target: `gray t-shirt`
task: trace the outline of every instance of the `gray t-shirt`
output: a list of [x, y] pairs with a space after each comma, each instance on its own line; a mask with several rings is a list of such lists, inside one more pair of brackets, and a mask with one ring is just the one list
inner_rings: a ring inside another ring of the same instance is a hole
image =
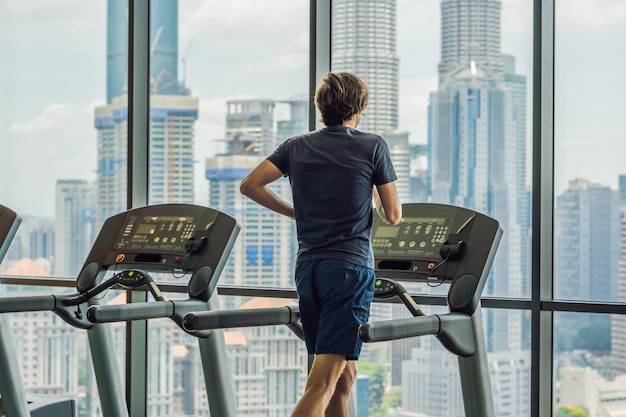
[[332, 126], [289, 139], [282, 144], [267, 159], [289, 178], [292, 190], [299, 246], [297, 262], [314, 259], [339, 259], [370, 268], [375, 267], [370, 239], [372, 224], [372, 190], [374, 185], [382, 185], [397, 179], [391, 160], [388, 146], [382, 137], [343, 126]]

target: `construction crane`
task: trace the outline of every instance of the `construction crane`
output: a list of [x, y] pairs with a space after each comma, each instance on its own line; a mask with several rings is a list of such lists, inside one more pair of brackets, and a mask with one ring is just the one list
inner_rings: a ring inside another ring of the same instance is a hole
[[193, 42], [193, 38], [192, 37], [186, 51], [181, 60], [182, 68], [182, 85], [186, 87], [186, 71], [187, 67], [186, 67], [188, 55], [189, 55], [191, 47]]
[[[151, 79], [152, 90], [152, 94], [158, 94], [159, 89], [164, 89], [171, 86], [177, 83], [176, 79], [167, 69], [163, 68], [159, 70], [156, 76]], [[164, 30], [164, 26], [160, 26], [157, 30], [151, 45], [150, 52], [150, 61], [152, 67], [152, 62], [154, 54], [160, 38]], [[162, 80], [168, 80], [161, 87], [160, 85]]]

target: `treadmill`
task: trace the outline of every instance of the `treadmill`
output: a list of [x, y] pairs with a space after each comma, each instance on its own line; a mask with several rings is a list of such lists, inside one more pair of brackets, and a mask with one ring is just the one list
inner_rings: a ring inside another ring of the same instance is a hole
[[[21, 417], [44, 417], [65, 416], [70, 417], [75, 416], [75, 404], [73, 399], [38, 396], [25, 393], [16, 353], [13, 335], [7, 319], [4, 315], [0, 315], [0, 416]], [[0, 205], [0, 262], [2, 261], [21, 222], [21, 218], [16, 213], [4, 206]]]
[[[376, 276], [375, 298], [386, 298], [398, 296], [411, 312], [412, 318], [365, 323], [359, 329], [359, 335], [364, 342], [374, 342], [428, 335], [434, 335], [445, 348], [458, 357], [458, 362], [466, 417], [496, 417], [485, 344], [480, 299], [503, 232], [497, 221], [478, 212], [454, 206], [421, 203], [403, 205], [403, 221], [395, 226], [375, 215], [372, 234]], [[424, 315], [413, 299], [397, 281], [424, 282], [432, 286], [448, 285], [447, 302], [449, 313], [443, 314]]]
[[[95, 326], [103, 326], [107, 323], [170, 317], [183, 331], [182, 320], [185, 314], [191, 311], [218, 310], [219, 304], [215, 288], [219, 277], [227, 261], [240, 229], [235, 219], [221, 212], [207, 207], [183, 204], [162, 204], [133, 209], [109, 218], [104, 224], [77, 280], [77, 288], [82, 298], [86, 300], [97, 298], [110, 287], [151, 292], [153, 300], [117, 305], [91, 304], [86, 311], [85, 318]], [[207, 330], [191, 333], [198, 341], [211, 416], [235, 417], [235, 394], [222, 330]], [[189, 276], [187, 291], [188, 299], [167, 301], [150, 273], [168, 273], [177, 278]], [[114, 275], [105, 279], [100, 279], [108, 270], [113, 270]]]

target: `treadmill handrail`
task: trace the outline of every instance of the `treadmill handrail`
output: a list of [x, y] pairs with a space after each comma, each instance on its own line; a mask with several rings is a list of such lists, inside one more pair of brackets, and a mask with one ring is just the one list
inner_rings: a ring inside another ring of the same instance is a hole
[[53, 295], [33, 295], [29, 296], [22, 296], [0, 297], [0, 313], [34, 312], [41, 311], [52, 311], [56, 306], [56, 297]]
[[90, 307], [87, 311], [87, 319], [93, 323], [105, 323], [163, 318], [171, 318], [178, 314], [184, 314], [197, 309], [207, 310], [207, 303], [201, 300], [189, 299], [187, 300], [171, 300], [148, 302], [136, 302], [128, 304], [112, 305], [95, 305]]
[[276, 325], [289, 325], [299, 321], [300, 318], [298, 306], [285, 306], [282, 307], [217, 311], [191, 312], [186, 314], [183, 319], [183, 326], [187, 331], [192, 332], [199, 330], [232, 328], [241, 327], [250, 327]]
[[476, 351], [476, 341], [472, 332], [471, 317], [463, 313], [452, 312], [447, 314], [420, 316], [402, 319], [365, 323], [359, 327], [359, 337], [365, 342], [373, 342], [393, 340], [428, 335], [435, 335], [442, 345], [449, 351], [461, 357], [467, 357], [473, 355]]
[[428, 335], [435, 335], [439, 333], [441, 328], [441, 322], [438, 315], [429, 315], [400, 319], [365, 323], [359, 327], [359, 336], [363, 341], [368, 343], [373, 342], [386, 341]]

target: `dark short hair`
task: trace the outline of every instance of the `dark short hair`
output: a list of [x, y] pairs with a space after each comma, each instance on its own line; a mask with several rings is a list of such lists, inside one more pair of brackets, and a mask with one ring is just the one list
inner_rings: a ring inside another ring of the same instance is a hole
[[340, 72], [338, 73], [327, 73], [321, 82], [315, 94], [315, 104], [321, 114], [320, 121], [327, 126], [331, 126], [342, 125], [344, 121], [350, 119], [357, 114], [362, 112], [367, 105], [368, 99], [368, 90], [366, 85], [360, 78], [353, 74], [346, 72]]

